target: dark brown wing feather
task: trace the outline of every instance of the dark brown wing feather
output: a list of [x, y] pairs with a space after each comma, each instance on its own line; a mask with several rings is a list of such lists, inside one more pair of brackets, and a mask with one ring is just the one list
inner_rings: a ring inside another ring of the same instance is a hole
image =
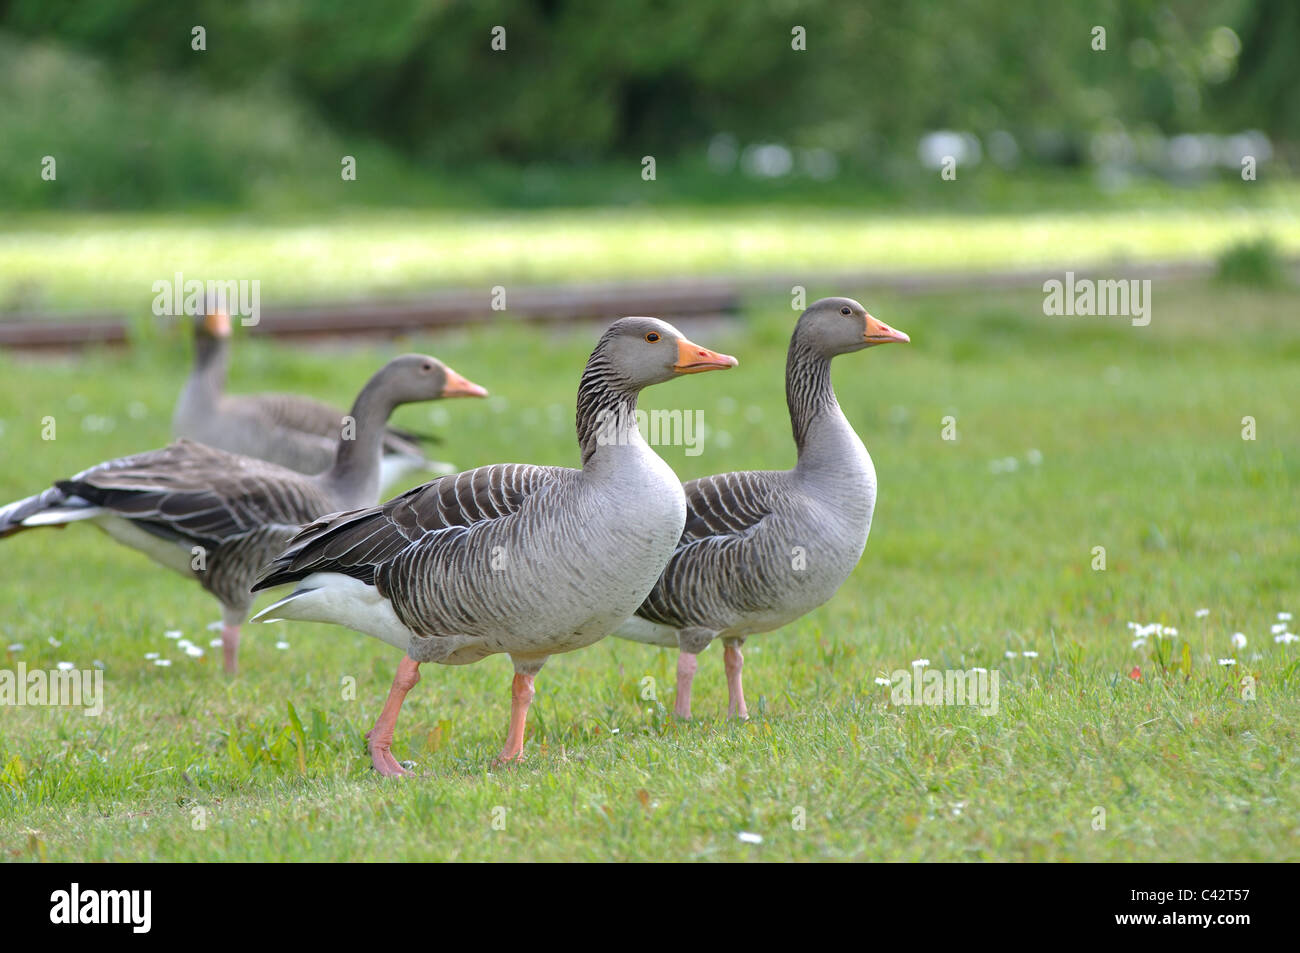
[[563, 474], [571, 472], [561, 468], [502, 463], [447, 476], [408, 491], [379, 506], [332, 514], [307, 525], [291, 540], [287, 549], [264, 569], [254, 591], [297, 580], [317, 572], [341, 572], [373, 585], [377, 569], [400, 554], [409, 544], [425, 536], [508, 516], [518, 511], [526, 498], [554, 483]]

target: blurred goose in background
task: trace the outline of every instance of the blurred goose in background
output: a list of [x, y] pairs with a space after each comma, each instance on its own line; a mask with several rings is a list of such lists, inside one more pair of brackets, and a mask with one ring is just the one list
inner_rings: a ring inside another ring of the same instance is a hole
[[464, 379], [431, 356], [407, 355], [393, 359], [368, 381], [351, 409], [356, 433], [338, 438], [332, 467], [310, 477], [278, 465], [182, 439], [162, 449], [111, 460], [57, 483], [42, 493], [0, 508], [0, 539], [27, 529], [89, 520], [123, 544], [184, 575], [191, 576], [218, 599], [223, 609], [222, 644], [226, 671], [236, 672], [239, 629], [254, 601], [250, 589], [259, 568], [280, 551], [302, 525], [331, 512], [373, 504], [379, 499], [381, 450], [387, 417], [400, 404], [461, 396], [486, 396], [486, 390]]
[[840, 409], [831, 381], [831, 358], [888, 342], [909, 342], [909, 337], [872, 317], [857, 300], [829, 297], [813, 303], [798, 319], [788, 351], [785, 387], [798, 460], [793, 470], [734, 472], [692, 480], [684, 485], [688, 513], [683, 534], [660, 579], [635, 615], [613, 634], [622, 638], [679, 649], [675, 714], [683, 719], [691, 718], [691, 688], [699, 653], [718, 637], [723, 639], [730, 716], [748, 718], [742, 687], [743, 645], [749, 635], [776, 630], [828, 601], [848, 577], [862, 555], [869, 533], [876, 495], [876, 475], [871, 457]]
[[418, 682], [420, 663], [469, 664], [496, 653], [509, 653], [514, 667], [510, 725], [498, 764], [515, 760], [522, 755], [526, 717], [534, 694], [534, 677], [550, 655], [576, 650], [602, 639], [637, 608], [653, 586], [682, 532], [685, 504], [680, 481], [638, 433], [635, 414], [639, 391], [681, 375], [735, 366], [736, 359], [696, 346], [665, 321], [641, 317], [619, 319], [604, 332], [588, 360], [577, 393], [577, 423], [582, 469], [514, 464], [488, 466], [441, 478], [376, 507], [324, 517], [303, 530], [266, 570], [254, 590], [296, 581], [298, 589], [257, 616], [338, 623], [386, 642], [404, 652], [388, 698], [367, 739], [374, 768], [382, 775], [410, 774], [390, 754], [394, 728], [406, 693]]
[[[231, 322], [227, 310], [209, 298], [204, 314], [194, 319], [194, 363], [176, 404], [173, 419], [173, 436], [189, 439], [216, 448], [270, 462], [307, 474], [319, 474], [331, 465], [344, 423], [343, 412], [327, 404], [296, 395], [276, 393], [225, 395], [230, 355]], [[439, 475], [455, 471], [451, 464], [427, 459], [418, 442], [432, 439], [388, 426], [384, 431], [380, 483], [383, 488], [414, 474]]]

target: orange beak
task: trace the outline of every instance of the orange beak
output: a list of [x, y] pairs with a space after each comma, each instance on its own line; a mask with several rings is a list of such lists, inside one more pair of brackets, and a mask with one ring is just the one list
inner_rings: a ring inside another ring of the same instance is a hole
[[222, 338], [229, 337], [231, 333], [231, 325], [229, 315], [223, 310], [213, 310], [204, 315], [203, 326], [207, 333], [215, 337]]
[[488, 390], [468, 380], [450, 369], [445, 368], [446, 382], [441, 394], [442, 398], [459, 397], [488, 397]]
[[738, 361], [734, 357], [703, 348], [682, 337], [678, 342], [678, 361], [672, 366], [675, 372], [681, 374], [699, 373], [712, 370], [730, 368], [738, 365]]
[[875, 345], [895, 342], [910, 343], [910, 337], [904, 332], [894, 329], [868, 314], [866, 318], [866, 329], [864, 333], [864, 340], [870, 345]]

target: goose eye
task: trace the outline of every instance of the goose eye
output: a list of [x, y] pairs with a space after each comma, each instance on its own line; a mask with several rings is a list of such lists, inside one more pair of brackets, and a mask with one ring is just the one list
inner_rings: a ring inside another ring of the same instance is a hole
[[851, 309], [847, 306], [845, 306], [840, 309], [840, 312], [842, 315], [849, 316], [852, 314]]
[[660, 333], [652, 331], [646, 334], [644, 339], [649, 343], [657, 343], [660, 339]]

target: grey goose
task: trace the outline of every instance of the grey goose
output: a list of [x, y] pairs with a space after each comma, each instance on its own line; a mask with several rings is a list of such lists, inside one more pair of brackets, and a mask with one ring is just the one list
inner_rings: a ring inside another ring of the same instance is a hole
[[[271, 462], [307, 474], [321, 473], [332, 464], [343, 423], [343, 412], [325, 403], [293, 394], [273, 393], [234, 395], [225, 394], [230, 358], [231, 323], [227, 310], [210, 298], [203, 315], [196, 317], [194, 328], [194, 364], [177, 400], [173, 416], [173, 435], [227, 451]], [[419, 444], [421, 437], [389, 426], [384, 432], [380, 484], [383, 488], [414, 474], [440, 474], [453, 471], [451, 464], [428, 460]]]
[[336, 623], [382, 640], [403, 652], [387, 701], [367, 738], [373, 766], [382, 775], [410, 774], [390, 753], [394, 729], [404, 697], [418, 681], [420, 663], [469, 664], [496, 653], [509, 653], [514, 667], [510, 726], [497, 764], [522, 756], [526, 716], [534, 694], [534, 677], [551, 655], [580, 649], [603, 638], [632, 613], [650, 591], [681, 534], [687, 512], [681, 483], [637, 431], [635, 412], [639, 390], [681, 375], [735, 366], [735, 359], [694, 345], [669, 324], [653, 318], [633, 317], [617, 320], [600, 337], [580, 379], [576, 419], [582, 468], [512, 464], [486, 466], [436, 480], [378, 506], [325, 516], [303, 530], [267, 569], [254, 590], [296, 581], [298, 589], [256, 616]]
[[302, 525], [330, 512], [371, 504], [379, 500], [380, 458], [385, 422], [396, 405], [483, 392], [432, 357], [414, 354], [394, 358], [370, 379], [354, 402], [350, 422], [340, 434], [332, 467], [310, 477], [281, 466], [182, 439], [160, 449], [107, 461], [55, 484], [44, 492], [0, 508], [0, 539], [38, 527], [90, 521], [120, 543], [140, 551], [162, 565], [196, 580], [221, 603], [223, 656], [227, 672], [236, 672], [239, 630], [254, 600], [250, 588], [260, 567], [282, 549]]
[[798, 461], [792, 470], [724, 473], [690, 481], [684, 485], [688, 513], [684, 531], [657, 584], [633, 617], [614, 633], [617, 637], [679, 649], [675, 715], [691, 718], [691, 688], [699, 653], [718, 637], [722, 638], [731, 717], [748, 718], [742, 687], [743, 645], [749, 635], [776, 630], [828, 601], [852, 572], [866, 547], [878, 487], [871, 457], [841, 410], [832, 385], [830, 364], [833, 357], [885, 343], [910, 341], [908, 336], [873, 318], [857, 300], [828, 297], [814, 302], [798, 319], [789, 344], [786, 372], [786, 393]]

